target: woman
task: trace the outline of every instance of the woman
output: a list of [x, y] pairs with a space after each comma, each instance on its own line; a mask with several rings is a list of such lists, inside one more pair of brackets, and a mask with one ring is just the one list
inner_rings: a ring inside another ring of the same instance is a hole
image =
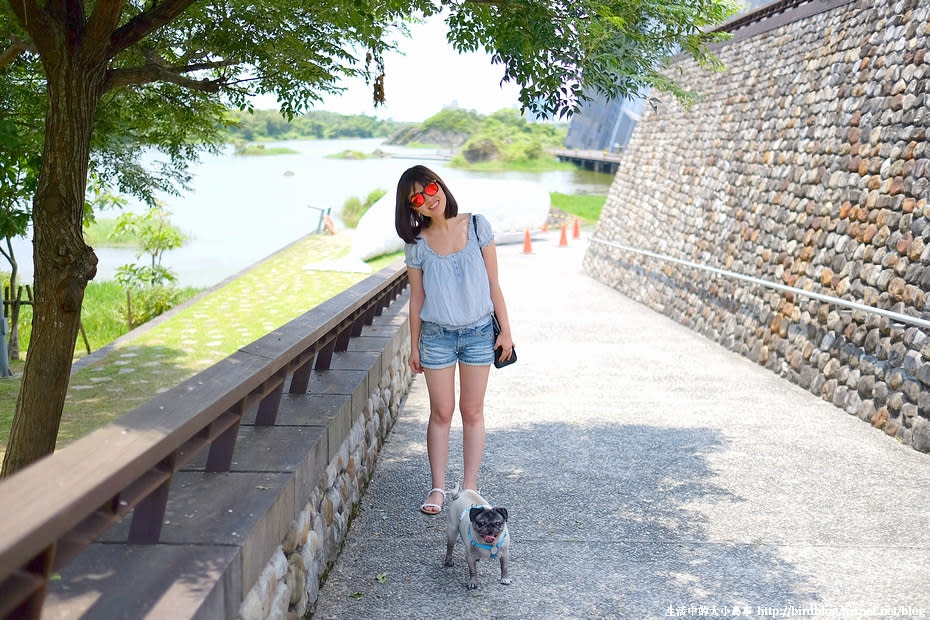
[[[441, 511], [445, 497], [445, 477], [448, 459], [450, 431], [455, 405], [455, 371], [458, 366], [460, 385], [459, 408], [462, 417], [464, 468], [462, 488], [475, 490], [485, 444], [483, 408], [490, 367], [497, 347], [503, 348], [501, 359], [508, 360], [512, 354], [513, 344], [506, 307], [498, 279], [497, 259], [491, 226], [482, 215], [459, 214], [456, 200], [440, 177], [424, 166], [414, 166], [404, 172], [397, 185], [395, 224], [399, 236], [406, 242], [405, 253], [411, 290], [409, 306], [411, 341], [410, 367], [415, 372], [425, 374], [430, 402], [430, 415], [427, 432], [427, 448], [433, 486], [420, 509], [426, 514], [435, 515]], [[502, 331], [494, 341], [491, 313], [496, 313]]]

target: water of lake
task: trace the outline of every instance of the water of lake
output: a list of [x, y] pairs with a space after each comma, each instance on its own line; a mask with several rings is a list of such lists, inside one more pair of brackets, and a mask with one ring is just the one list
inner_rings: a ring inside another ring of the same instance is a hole
[[[296, 150], [296, 154], [251, 157], [235, 156], [231, 150], [217, 156], [206, 156], [192, 168], [192, 190], [178, 197], [168, 196], [161, 199], [171, 213], [172, 222], [191, 238], [184, 246], [165, 255], [162, 262], [177, 274], [182, 286], [209, 287], [253, 264], [317, 228], [320, 212], [310, 207], [330, 208], [336, 217], [346, 200], [354, 196], [364, 199], [368, 193], [379, 188], [393, 192], [400, 174], [408, 167], [421, 163], [436, 171], [454, 189], [456, 179], [480, 178], [526, 180], [538, 183], [550, 192], [606, 195], [612, 175], [576, 170], [538, 173], [477, 173], [448, 168], [437, 151], [384, 145], [381, 139], [294, 141], [270, 144], [268, 148], [281, 145]], [[96, 248], [99, 259], [97, 281], [111, 279], [118, 266], [136, 262], [135, 251]], [[22, 283], [32, 279], [31, 238], [16, 240], [14, 249], [20, 268]], [[326, 158], [349, 149], [371, 154], [376, 148], [392, 155], [388, 158], [356, 160]], [[98, 217], [115, 218], [119, 213], [105, 212]]]

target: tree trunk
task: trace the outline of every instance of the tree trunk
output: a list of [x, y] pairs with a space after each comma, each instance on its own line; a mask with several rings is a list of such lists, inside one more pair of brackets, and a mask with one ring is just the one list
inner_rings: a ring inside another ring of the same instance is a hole
[[34, 311], [31, 342], [27, 352], [21, 387], [0, 477], [5, 477], [54, 451], [71, 369], [85, 287], [96, 273], [97, 256], [83, 241], [82, 219], [93, 118], [100, 98], [107, 63], [102, 54], [88, 59], [75, 40], [62, 36], [55, 53], [42, 55], [48, 81], [49, 99], [42, 167], [33, 204], [34, 258]]

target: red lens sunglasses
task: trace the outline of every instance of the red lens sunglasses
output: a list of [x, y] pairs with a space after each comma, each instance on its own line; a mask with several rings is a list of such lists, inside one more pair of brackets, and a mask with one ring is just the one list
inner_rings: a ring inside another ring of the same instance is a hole
[[414, 194], [409, 198], [410, 205], [414, 208], [419, 208], [424, 204], [427, 196], [433, 196], [438, 192], [439, 188], [437, 181], [432, 181], [423, 188], [423, 191]]

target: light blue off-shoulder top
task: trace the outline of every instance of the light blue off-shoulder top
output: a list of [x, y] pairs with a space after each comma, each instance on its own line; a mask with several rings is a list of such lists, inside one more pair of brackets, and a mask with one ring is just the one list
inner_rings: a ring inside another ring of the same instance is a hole
[[494, 238], [493, 231], [489, 222], [484, 216], [478, 214], [473, 217], [469, 215], [468, 240], [463, 250], [447, 255], [440, 255], [433, 251], [420, 235], [413, 244], [405, 244], [406, 266], [422, 270], [425, 298], [420, 317], [423, 321], [436, 323], [444, 327], [459, 329], [479, 326], [488, 320], [493, 311], [488, 276], [481, 249], [487, 246]]

